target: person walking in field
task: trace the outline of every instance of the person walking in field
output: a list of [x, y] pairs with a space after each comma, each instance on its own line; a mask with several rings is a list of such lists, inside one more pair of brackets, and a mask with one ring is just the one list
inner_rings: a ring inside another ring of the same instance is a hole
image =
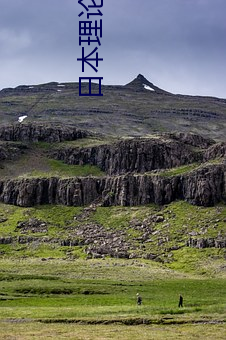
[[179, 302], [178, 307], [180, 307], [178, 308], [183, 307], [183, 297], [180, 293], [179, 298]]
[[142, 298], [138, 292], [137, 294], [137, 304], [139, 307], [142, 303]]

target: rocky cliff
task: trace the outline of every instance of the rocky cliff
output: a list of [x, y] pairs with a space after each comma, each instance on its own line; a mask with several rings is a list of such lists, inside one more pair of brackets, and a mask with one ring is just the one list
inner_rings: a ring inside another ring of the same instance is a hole
[[[212, 140], [191, 134], [182, 134], [178, 133], [144, 138], [122, 140], [116, 143], [82, 148], [68, 147], [58, 147], [51, 151], [50, 157], [72, 164], [82, 165], [87, 164], [95, 165], [107, 173], [107, 177], [76, 177], [64, 179], [55, 177], [47, 178], [29, 178], [0, 180], [0, 202], [22, 206], [32, 206], [38, 204], [58, 204], [78, 206], [88, 205], [98, 200], [105, 206], [116, 205], [128, 206], [148, 204], [153, 202], [162, 205], [178, 199], [182, 199], [197, 205], [210, 206], [226, 198], [226, 186], [225, 181], [226, 165], [223, 160], [226, 148], [224, 143], [215, 144]], [[60, 128], [27, 124], [20, 124], [0, 129], [0, 139], [7, 140], [60, 142], [66, 140], [71, 140], [85, 137], [90, 134], [73, 128], [65, 127]], [[197, 162], [201, 162], [216, 158], [223, 158], [215, 164], [203, 166], [196, 166], [196, 170], [190, 170], [186, 173], [172, 176], [164, 174], [163, 170]], [[0, 160], [11, 159], [20, 152], [24, 152], [26, 145], [13, 142], [3, 142], [0, 146]]]
[[116, 175], [134, 172], [139, 173], [143, 173], [157, 169], [162, 169], [171, 168], [199, 161], [202, 159], [202, 155], [201, 151], [195, 151], [188, 145], [180, 141], [176, 141], [171, 139], [161, 139], [151, 138], [149, 139], [140, 139], [120, 141], [111, 145], [103, 145], [84, 148], [62, 148], [55, 151], [52, 155], [52, 157], [70, 164], [87, 164], [96, 165], [109, 175]]
[[12, 160], [16, 158], [21, 154], [25, 152], [27, 148], [26, 145], [22, 144], [6, 143], [0, 143], [0, 161], [7, 160]]
[[208, 148], [204, 153], [204, 161], [216, 158], [221, 158], [226, 156], [226, 143], [220, 142], [222, 143], [217, 143]]
[[216, 143], [215, 142], [214, 140], [210, 138], [204, 137], [203, 136], [191, 133], [186, 133], [177, 132], [173, 133], [166, 133], [162, 135], [165, 136], [171, 139], [179, 141], [181, 143], [196, 147], [203, 149], [206, 149], [212, 145]]
[[16, 124], [5, 126], [0, 127], [0, 140], [6, 141], [39, 142], [37, 141], [54, 142], [60, 142], [68, 140], [75, 140], [80, 138], [84, 138], [92, 134], [88, 132], [80, 130], [74, 127], [66, 126], [57, 126], [53, 124], [52, 126], [37, 124], [24, 124], [18, 123], [20, 124]]
[[38, 204], [58, 204], [78, 206], [87, 205], [97, 201], [101, 201], [103, 205], [108, 206], [112, 205], [135, 206], [154, 202], [160, 205], [166, 204], [177, 199], [182, 199], [197, 205], [209, 206], [218, 202], [226, 197], [226, 165], [221, 164], [217, 165], [212, 165], [193, 171], [188, 174], [175, 176], [166, 178], [158, 175], [139, 175], [131, 174], [127, 175], [98, 178], [93, 177], [83, 178], [75, 178], [63, 179], [57, 178], [23, 179], [0, 181], [0, 200], [5, 203], [23, 206], [32, 206]]

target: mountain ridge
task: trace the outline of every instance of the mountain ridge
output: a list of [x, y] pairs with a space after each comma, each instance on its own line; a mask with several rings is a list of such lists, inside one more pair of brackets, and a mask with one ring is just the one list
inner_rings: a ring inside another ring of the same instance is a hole
[[[160, 132], [191, 132], [219, 140], [225, 140], [226, 132], [226, 99], [211, 97], [194, 96], [173, 94], [158, 87], [140, 74], [126, 85], [102, 85], [103, 97], [79, 97], [79, 83], [61, 83], [53, 82], [37, 85], [21, 85], [13, 89], [3, 89], [0, 93], [0, 114], [1, 118], [0, 125], [15, 123], [22, 117], [27, 116], [24, 122], [50, 124], [54, 123], [75, 126], [79, 129], [114, 136], [147, 136], [153, 133]], [[89, 86], [84, 84], [84, 88]]]

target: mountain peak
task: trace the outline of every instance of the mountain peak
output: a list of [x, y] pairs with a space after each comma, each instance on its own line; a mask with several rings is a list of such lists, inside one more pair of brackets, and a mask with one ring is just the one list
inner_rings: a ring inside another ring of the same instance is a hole
[[137, 79], [140, 80], [147, 80], [142, 74], [138, 74]]
[[151, 92], [161, 94], [170, 94], [170, 93], [158, 87], [146, 79], [142, 74], [138, 74], [138, 76], [133, 80], [129, 83], [124, 86], [126, 87], [135, 90], [136, 92], [149, 90]]

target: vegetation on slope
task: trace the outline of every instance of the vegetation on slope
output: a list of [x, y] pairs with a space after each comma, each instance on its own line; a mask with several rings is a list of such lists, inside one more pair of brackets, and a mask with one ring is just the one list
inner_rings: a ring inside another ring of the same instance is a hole
[[[0, 169], [0, 178], [35, 177], [62, 177], [60, 178], [79, 176], [83, 177], [90, 176], [103, 176], [104, 172], [100, 170], [97, 166], [87, 164], [85, 165], [70, 165], [66, 164], [61, 161], [49, 158], [49, 152], [57, 145], [43, 142], [39, 142], [37, 143], [32, 143], [28, 145], [26, 150], [23, 154], [16, 158], [12, 160], [2, 161]], [[94, 140], [89, 140], [84, 142], [83, 139], [78, 141], [72, 142], [65, 142], [65, 144], [70, 145], [83, 145], [82, 143], [88, 144]], [[97, 144], [102, 142], [97, 140]]]
[[[163, 263], [170, 268], [175, 268], [183, 271], [194, 272], [203, 274], [225, 276], [224, 263], [225, 250], [211, 247], [200, 249], [187, 246], [190, 239], [212, 239], [220, 236], [225, 239], [226, 206], [222, 204], [215, 207], [207, 208], [193, 206], [185, 202], [179, 201], [160, 208], [154, 205], [138, 207], [99, 207], [92, 209], [78, 207], [52, 206], [46, 205], [30, 208], [24, 208], [0, 204], [0, 237], [5, 238], [13, 237], [12, 242], [1, 245], [1, 256], [12, 256], [21, 257], [25, 256], [42, 257], [71, 258], [71, 259], [87, 257], [86, 251], [87, 247], [86, 238], [90, 238], [89, 245], [98, 249], [104, 241], [110, 242], [112, 250], [119, 243], [118, 248], [125, 245], [129, 245], [131, 257], [144, 257], [152, 258]], [[144, 233], [142, 225], [151, 219], [149, 226], [151, 230], [149, 237], [145, 242], [143, 238]], [[16, 242], [18, 237], [22, 237], [25, 241], [20, 243]], [[89, 230], [90, 235], [85, 232], [87, 226], [91, 226]], [[22, 221], [26, 222], [23, 226], [19, 225]], [[33, 237], [31, 241], [27, 241], [29, 237]], [[31, 226], [37, 222], [38, 226]], [[115, 237], [117, 241], [110, 241]], [[74, 245], [70, 246], [71, 241]], [[154, 215], [154, 223], [152, 219]]]
[[[130, 339], [141, 336], [146, 339], [165, 339], [166, 331], [169, 338], [179, 339], [182, 333], [187, 340], [201, 334], [211, 339], [224, 339], [225, 327], [225, 250], [214, 248], [197, 249], [185, 246], [189, 238], [216, 237], [225, 233], [226, 208], [224, 204], [209, 208], [192, 206], [185, 202], [180, 201], [161, 207], [154, 205], [138, 207], [101, 207], [91, 208], [43, 205], [31, 208], [24, 208], [0, 204], [0, 240], [12, 237], [14, 242], [0, 245], [0, 316], [1, 333], [3, 337], [31, 338], [42, 337], [57, 338], [61, 334], [73, 339], [75, 334], [85, 338], [99, 339], [101, 334], [105, 332], [103, 339], [108, 339], [107, 334], [113, 339]], [[117, 259], [106, 256], [99, 259], [89, 259], [85, 244], [72, 246], [63, 244], [62, 240], [82, 239], [72, 233], [81, 230], [81, 225], [94, 224], [104, 229], [126, 233], [126, 242], [130, 242], [135, 247], [132, 251], [141, 257], [151, 253], [156, 256], [154, 261], [141, 258]], [[142, 235], [142, 223], [151, 216], [159, 217], [159, 221], [152, 224], [152, 234], [150, 242], [144, 243], [139, 239]], [[44, 228], [19, 228], [21, 221], [39, 220]], [[139, 308], [136, 304], [136, 292], [141, 294], [144, 303]], [[178, 297], [181, 293], [184, 298], [184, 308], [178, 308]], [[34, 238], [32, 242], [25, 242], [28, 237]], [[161, 324], [161, 332], [159, 327], [152, 329]]]

